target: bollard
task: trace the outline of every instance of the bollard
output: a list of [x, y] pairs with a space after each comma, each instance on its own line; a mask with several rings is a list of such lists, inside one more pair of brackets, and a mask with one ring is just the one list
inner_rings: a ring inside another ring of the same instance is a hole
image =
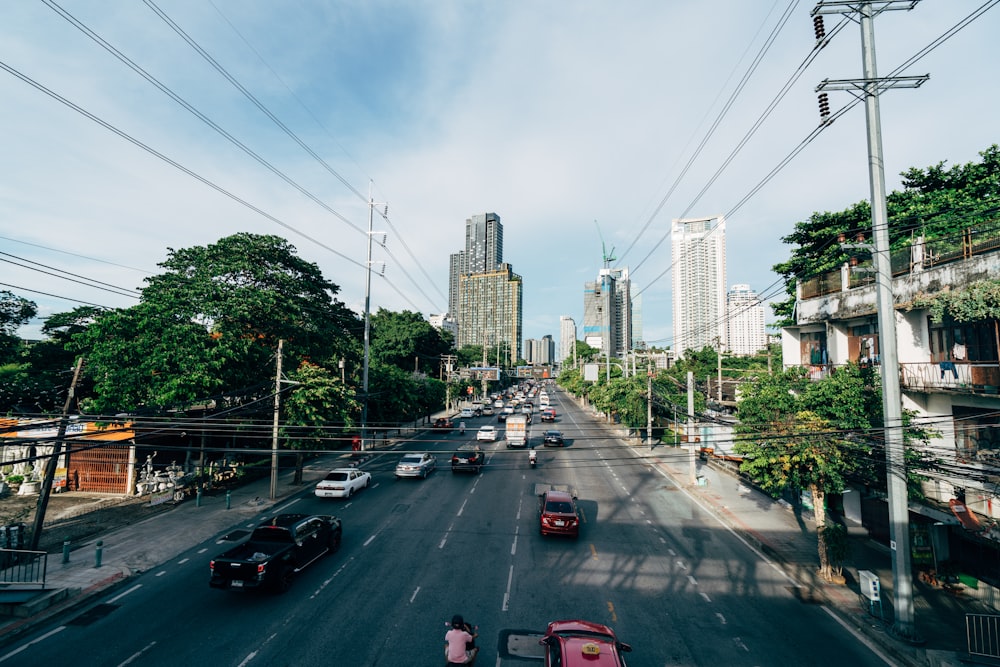
[[103, 540], [98, 540], [96, 544], [95, 561], [95, 568], [100, 568], [102, 565]]
[[70, 540], [63, 541], [62, 559], [62, 563], [66, 564], [70, 562]]
[[196, 507], [201, 507], [202, 503], [202, 490], [199, 486], [196, 491]]
[[226, 494], [226, 508], [227, 510], [231, 509], [231, 491], [227, 489]]

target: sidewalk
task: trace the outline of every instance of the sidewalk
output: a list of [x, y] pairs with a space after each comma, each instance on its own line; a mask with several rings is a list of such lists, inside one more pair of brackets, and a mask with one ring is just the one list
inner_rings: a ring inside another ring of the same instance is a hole
[[[817, 540], [812, 514], [796, 513], [788, 503], [776, 500], [753, 487], [729, 471], [699, 459], [695, 461], [699, 483], [691, 484], [690, 460], [687, 449], [658, 444], [654, 449], [628, 441], [637, 454], [654, 463], [682, 488], [762, 553], [777, 563], [800, 584], [799, 594], [804, 602], [823, 603], [843, 621], [864, 635], [900, 664], [940, 667], [959, 665], [966, 657], [965, 613], [997, 613], [978, 602], [917, 581], [913, 585], [914, 620], [920, 643], [907, 642], [892, 635], [893, 596], [892, 558], [888, 548], [870, 539], [862, 526], [849, 529], [851, 554], [844, 568], [847, 585], [828, 584], [818, 576]], [[882, 609], [873, 609], [860, 595], [858, 571], [873, 571], [879, 578], [882, 594]]]
[[[160, 565], [195, 545], [237, 525], [258, 522], [286, 500], [299, 493], [312, 490], [315, 483], [332, 467], [347, 463], [350, 454], [334, 454], [310, 462], [303, 471], [303, 484], [292, 485], [294, 471], [279, 474], [275, 500], [270, 500], [270, 476], [231, 490], [228, 501], [225, 493], [202, 496], [200, 507], [196, 500], [187, 500], [173, 508], [137, 523], [110, 531], [85, 542], [72, 552], [68, 563], [63, 563], [61, 554], [49, 554], [46, 576], [45, 592], [33, 595], [31, 601], [22, 605], [17, 617], [0, 617], [0, 645], [39, 623], [75, 607], [85, 605], [90, 598], [126, 581], [129, 577]], [[97, 548], [101, 541], [101, 565], [97, 568]], [[205, 568], [206, 583], [208, 578], [207, 558]]]

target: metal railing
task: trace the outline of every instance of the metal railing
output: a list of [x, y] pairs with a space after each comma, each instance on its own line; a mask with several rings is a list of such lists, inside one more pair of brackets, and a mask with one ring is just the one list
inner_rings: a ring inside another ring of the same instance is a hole
[[966, 614], [967, 646], [969, 655], [994, 659], [1000, 659], [1000, 615], [974, 614]]
[[47, 552], [13, 549], [0, 549], [0, 587], [10, 590], [15, 588], [30, 587], [44, 588], [47, 569]]

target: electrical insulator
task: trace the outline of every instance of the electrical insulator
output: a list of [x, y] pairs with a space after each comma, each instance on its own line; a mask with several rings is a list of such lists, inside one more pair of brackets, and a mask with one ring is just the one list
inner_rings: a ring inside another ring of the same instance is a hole
[[813, 18], [813, 20], [815, 35], [817, 40], [822, 40], [826, 35], [825, 31], [824, 20], [822, 15], [818, 15]]
[[822, 119], [826, 119], [830, 114], [830, 109], [828, 97], [828, 94], [824, 92], [818, 95], [818, 99], [820, 115]]

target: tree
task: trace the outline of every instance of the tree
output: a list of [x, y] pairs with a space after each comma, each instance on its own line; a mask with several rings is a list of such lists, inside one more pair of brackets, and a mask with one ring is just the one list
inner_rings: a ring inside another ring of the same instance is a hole
[[35, 303], [7, 291], [0, 291], [0, 364], [16, 361], [21, 347], [20, 339], [16, 335], [18, 328], [31, 320], [37, 313], [37, 307]]
[[440, 331], [432, 326], [421, 314], [409, 311], [393, 312], [382, 308], [371, 319], [370, 359], [374, 362], [394, 366], [403, 370], [416, 370], [432, 375], [437, 375], [441, 356], [449, 352], [451, 346], [441, 335]]
[[295, 383], [294, 388], [282, 404], [282, 437], [288, 447], [296, 451], [296, 466], [293, 484], [302, 483], [303, 451], [337, 449], [345, 432], [355, 424], [360, 411], [360, 405], [353, 390], [341, 382], [338, 375], [325, 368], [305, 361], [288, 378]]
[[148, 278], [139, 305], [103, 314], [72, 340], [87, 357], [87, 373], [95, 382], [95, 391], [88, 402], [91, 410], [120, 412], [188, 405], [212, 397], [237, 402], [251, 400], [269, 393], [278, 339], [285, 340], [286, 365], [294, 367], [306, 359], [320, 365], [337, 362], [341, 358], [357, 360], [361, 327], [357, 316], [334, 298], [340, 288], [323, 277], [318, 267], [297, 257], [294, 248], [281, 238], [243, 233], [224, 238], [212, 245], [179, 250], [170, 249], [161, 274]]

